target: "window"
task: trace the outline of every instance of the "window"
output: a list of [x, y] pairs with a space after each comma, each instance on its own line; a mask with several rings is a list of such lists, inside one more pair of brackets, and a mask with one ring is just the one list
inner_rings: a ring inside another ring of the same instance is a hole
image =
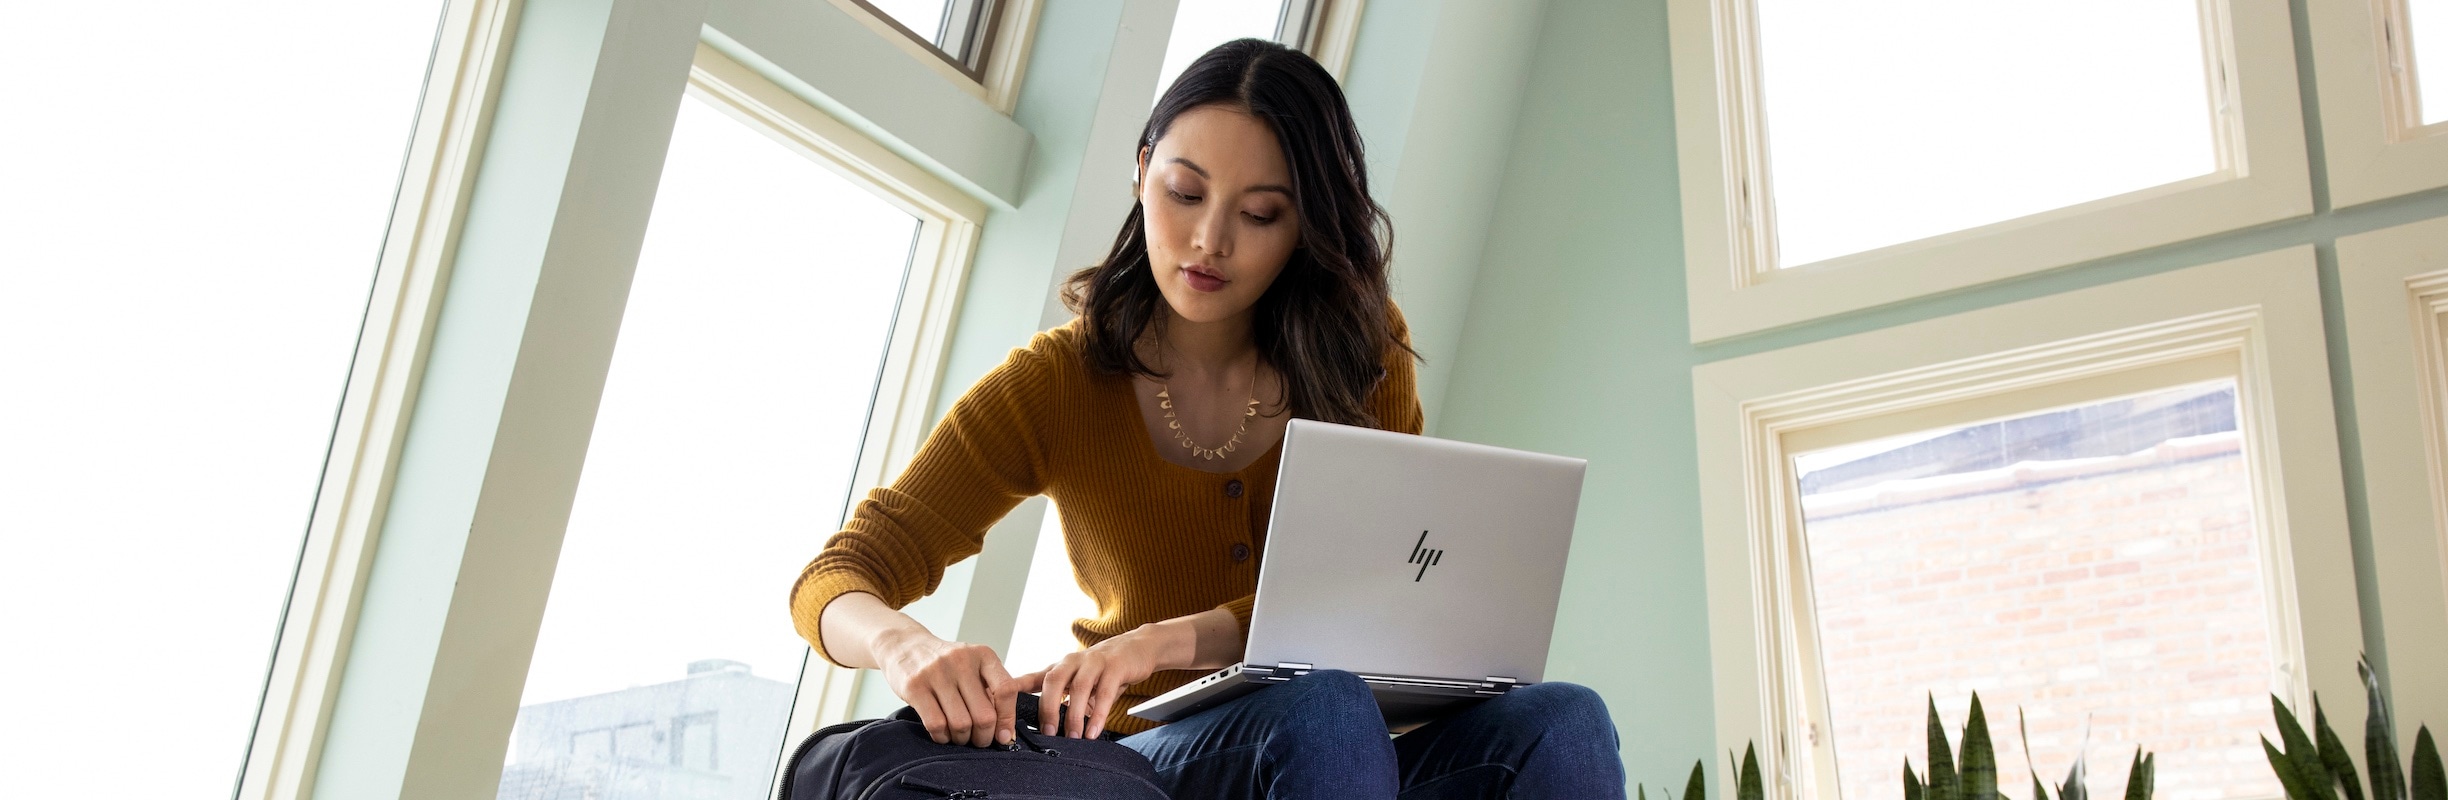
[[1021, 77], [1027, 63], [1031, 39], [1042, 0], [831, 0], [831, 6], [962, 90], [968, 92], [1002, 114], [1009, 115], [1017, 99]]
[[[2410, 37], [2414, 63], [2418, 69], [2416, 84], [2419, 88], [2419, 120], [2422, 125], [2430, 125], [2448, 121], [2448, 0], [2408, 0]], [[2434, 80], [2421, 80], [2426, 74]]]
[[1006, 651], [1006, 664], [1015, 675], [1046, 668], [1064, 656], [1081, 648], [1071, 626], [1075, 620], [1095, 618], [1100, 613], [1094, 600], [1079, 589], [1067, 550], [1058, 509], [1049, 504], [1029, 567], [1028, 580], [1023, 591], [1010, 644]]
[[979, 75], [992, 42], [989, 35], [994, 28], [994, 16], [1002, 4], [995, 0], [854, 0], [898, 26], [904, 34], [923, 42], [946, 61], [974, 77]]
[[[1892, 794], [1895, 765], [1926, 756], [1924, 691], [1959, 726], [1969, 692], [1978, 692], [2002, 732], [2014, 713], [2026, 714], [2034, 764], [2070, 764], [2085, 744], [2104, 767], [2138, 746], [2161, 754], [2160, 792], [2188, 798], [2274, 798], [2281, 794], [2253, 738], [2265, 720], [2273, 661], [2249, 467], [2244, 456], [2233, 380], [2225, 379], [1980, 424], [1957, 426], [1798, 455], [1794, 461], [1835, 760], [1845, 798], [1876, 798]], [[1999, 760], [2000, 786], [2033, 785], [2023, 758]], [[2102, 768], [2091, 785], [2104, 796], [2121, 795], [2124, 772]]]
[[1156, 87], [1158, 99], [1190, 63], [1222, 43], [1244, 38], [1270, 39], [1307, 52], [1338, 77], [1348, 61], [1350, 40], [1356, 31], [1359, 0], [1184, 0], [1178, 4]]
[[[847, 499], [920, 224], [913, 215], [691, 94], [682, 106], [632, 287], [522, 700], [522, 714], [668, 716], [671, 703], [727, 719], [761, 719], [765, 727], [739, 731], [729, 745], [761, 749], [762, 758], [719, 759], [730, 781], [723, 797], [762, 798], [781, 748], [792, 690], [807, 652], [777, 598], [820, 547]], [[615, 729], [612, 754], [625, 763], [673, 765], [661, 731], [639, 721]], [[504, 786], [525, 770], [552, 770], [555, 765], [511, 762]], [[699, 685], [716, 679], [755, 690], [717, 691]], [[549, 738], [550, 724], [520, 724], [521, 731]], [[517, 780], [563, 786], [573, 776]]]
[[1157, 96], [1161, 96], [1188, 65], [1213, 48], [1226, 42], [1244, 38], [1283, 40], [1280, 33], [1287, 10], [1298, 0], [1185, 0], [1177, 5], [1157, 84]]
[[[182, 744], [147, 755], [148, 791], [177, 796], [226, 795], [249, 740], [291, 577], [296, 570], [385, 235], [443, 4], [435, 0], [372, 4], [264, 3], [10, 4], [0, 11], [0, 28], [30, 34], [0, 53], [0, 70], [20, 77], [11, 123], [0, 134], [0, 375], [0, 576], [0, 633], [12, 657], [7, 674], [27, 687], [10, 693], [10, 795], [93, 795], [97, 778], [126, 773], [127, 751], [94, 743], [124, 740], [131, 720], [150, 730], [179, 730]], [[78, 32], [109, 30], [108, 55]]]
[[[2192, 268], [1702, 365], [1694, 369], [1720, 746], [1759, 743], [1773, 798], [1847, 800], [1891, 796], [1905, 756], [1923, 765], [1928, 698], [1952, 727], [1962, 725], [1967, 696], [1980, 693], [2000, 749], [2001, 780], [2029, 786], [2014, 714], [2028, 714], [2033, 763], [2054, 781], [2089, 737], [2094, 791], [2112, 791], [2111, 764], [2141, 746], [2162, 754], [2161, 789], [2188, 797], [2274, 800], [2280, 793], [2254, 759], [2272, 694], [2297, 704], [2361, 691], [2354, 667], [2362, 643], [2315, 272], [2309, 247]], [[2360, 725], [2360, 708], [2325, 707], [2336, 726]]]
[[2361, 432], [2360, 453], [2379, 617], [2387, 643], [2385, 671], [2400, 728], [2400, 741], [2409, 741], [2422, 720], [2448, 719], [2448, 681], [2437, 680], [2438, 664], [2448, 663], [2448, 512], [2448, 460], [2448, 345], [2448, 257], [2437, 244], [2448, 239], [2448, 221], [2435, 219], [2339, 239], [2337, 248], [2347, 347], [2352, 367], [2354, 419]]
[[2270, 0], [2101, 0], [2048, 4], [1972, 4], [1909, 0], [1834, 5], [1798, 0], [1668, 0], [1691, 324], [1695, 342], [1749, 333], [2311, 213], [2288, 9]]
[[2007, 4], [1914, 0], [1835, 4], [1798, 0], [1757, 0], [1760, 70], [1776, 268], [1788, 268], [2003, 221], [2208, 174], [2219, 168], [2219, 156], [2198, 0], [2091, 0], [2045, 4]]
[[2318, 3], [2307, 6], [2329, 183], [2334, 206], [2347, 207], [2448, 185], [2448, 83], [2448, 2], [2437, 0]]

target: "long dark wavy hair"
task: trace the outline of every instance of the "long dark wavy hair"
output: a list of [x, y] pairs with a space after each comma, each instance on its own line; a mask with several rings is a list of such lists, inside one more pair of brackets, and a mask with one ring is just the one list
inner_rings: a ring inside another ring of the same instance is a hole
[[[1388, 261], [1392, 233], [1389, 217], [1369, 193], [1362, 143], [1343, 94], [1333, 77], [1308, 56], [1273, 42], [1245, 38], [1215, 47], [1188, 66], [1155, 106], [1138, 142], [1142, 153], [1152, 149], [1181, 113], [1216, 104], [1247, 112], [1273, 129], [1291, 173], [1292, 202], [1300, 219], [1300, 240], [1286, 265], [1254, 306], [1253, 334], [1260, 357], [1282, 376], [1286, 403], [1296, 416], [1352, 425], [1376, 426], [1367, 402], [1392, 354], [1415, 359], [1418, 354], [1392, 335]], [[1170, 313], [1149, 264], [1142, 205], [1135, 201], [1102, 263], [1071, 274], [1062, 290], [1065, 303], [1082, 316], [1086, 358], [1102, 373], [1164, 377], [1139, 357], [1135, 344], [1152, 329], [1159, 336]]]

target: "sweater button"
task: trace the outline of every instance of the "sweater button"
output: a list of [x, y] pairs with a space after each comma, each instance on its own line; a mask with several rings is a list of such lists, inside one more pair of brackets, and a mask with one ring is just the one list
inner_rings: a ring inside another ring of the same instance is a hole
[[1244, 484], [1238, 479], [1228, 480], [1224, 487], [1224, 493], [1229, 498], [1237, 499], [1242, 497], [1245, 491]]
[[1247, 561], [1251, 554], [1249, 546], [1244, 543], [1234, 543], [1230, 549], [1230, 555], [1232, 560], [1237, 563]]

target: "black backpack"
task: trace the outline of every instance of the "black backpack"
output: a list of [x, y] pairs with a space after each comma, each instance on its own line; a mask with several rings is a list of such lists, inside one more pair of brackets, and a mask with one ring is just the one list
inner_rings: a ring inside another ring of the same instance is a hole
[[1148, 761], [1136, 751], [1112, 741], [1050, 737], [1036, 731], [1037, 697], [1021, 694], [1013, 744], [983, 748], [932, 742], [914, 709], [904, 707], [886, 719], [855, 721], [829, 726], [810, 735], [794, 750], [781, 789], [781, 800], [941, 800], [948, 798], [1003, 800], [1167, 800]]

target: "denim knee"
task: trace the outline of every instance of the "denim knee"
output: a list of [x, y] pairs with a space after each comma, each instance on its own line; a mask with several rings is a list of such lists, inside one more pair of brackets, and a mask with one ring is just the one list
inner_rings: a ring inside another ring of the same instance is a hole
[[1306, 744], [1348, 741], [1385, 740], [1388, 734], [1377, 703], [1368, 685], [1354, 674], [1338, 670], [1320, 670], [1306, 674], [1273, 691], [1289, 691], [1298, 693], [1292, 705], [1297, 711], [1286, 720], [1287, 733]]
[[1547, 682], [1515, 689], [1507, 693], [1503, 714], [1498, 724], [1513, 735], [1555, 742], [1586, 743], [1609, 753], [1618, 749], [1617, 733], [1603, 698], [1593, 690], [1577, 684], [1562, 682]]

